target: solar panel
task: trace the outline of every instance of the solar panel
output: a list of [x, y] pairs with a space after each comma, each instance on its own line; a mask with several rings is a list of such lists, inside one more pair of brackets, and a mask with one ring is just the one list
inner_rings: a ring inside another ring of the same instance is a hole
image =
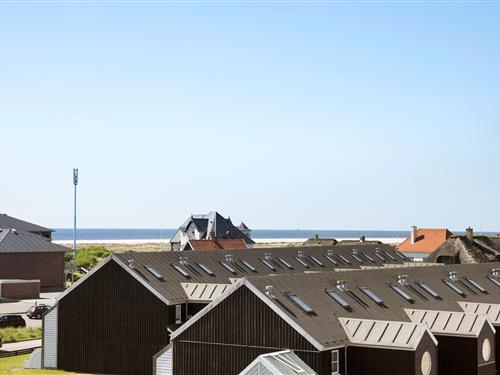
[[251, 271], [255, 273], [258, 272], [249, 262], [245, 260], [241, 260], [242, 264], [243, 264]]
[[309, 265], [301, 258], [297, 256], [295, 256], [295, 259], [304, 266], [304, 267], [309, 268]]
[[172, 264], [172, 267], [183, 276], [189, 279], [190, 277], [190, 275], [180, 266], [176, 264]]
[[211, 276], [215, 276], [215, 275], [207, 266], [202, 263], [198, 262], [197, 265], [206, 273]]
[[222, 261], [219, 263], [231, 273], [233, 274], [237, 274], [236, 270], [230, 265], [227, 263], [223, 261]]
[[482, 293], [487, 294], [488, 294], [488, 291], [479, 284], [474, 280], [468, 277], [464, 278], [473, 286]]
[[416, 284], [429, 294], [434, 298], [437, 299], [441, 299], [440, 295], [431, 288], [426, 284], [423, 282], [416, 282]]
[[360, 263], [364, 263], [364, 262], [358, 254], [353, 252], [352, 254], [351, 254], [354, 259], [355, 259]]
[[498, 287], [500, 287], [500, 281], [494, 276], [488, 276], [488, 279]]
[[287, 293], [287, 296], [298, 306], [305, 312], [310, 315], [315, 315], [315, 314], [314, 310], [310, 307], [297, 296], [296, 294], [292, 293]]
[[345, 263], [349, 264], [352, 264], [349, 260], [342, 255], [340, 254], [337, 255], [341, 258], [339, 259], [342, 259]]
[[260, 260], [262, 261], [262, 263], [266, 265], [269, 268], [274, 271], [276, 271], [276, 269], [269, 260], [268, 260], [264, 258]]
[[361, 287], [360, 290], [365, 294], [374, 302], [378, 305], [384, 305], [384, 303], [382, 299], [378, 297], [378, 296], [369, 289], [366, 287]]
[[318, 265], [322, 267], [324, 266], [322, 262], [320, 260], [313, 256], [310, 256], [311, 259]]
[[415, 302], [413, 298], [400, 287], [399, 285], [395, 284], [391, 284], [390, 287], [398, 294], [407, 301], [413, 304]]
[[333, 290], [329, 289], [325, 291], [325, 292], [342, 307], [348, 311], [352, 311], [352, 308], [348, 302], [346, 301], [336, 292]]
[[279, 262], [289, 269], [293, 270], [293, 267], [285, 260], [280, 257], [277, 258]]
[[328, 255], [324, 255], [325, 258], [332, 263], [338, 266], [339, 265], [337, 261], [335, 261], [332, 257]]
[[145, 266], [146, 270], [152, 274], [152, 275], [158, 279], [162, 280], [163, 278], [163, 277], [154, 267], [150, 266]]
[[455, 285], [454, 284], [453, 282], [448, 279], [443, 279], [445, 280], [442, 280], [446, 285], [458, 294], [464, 297], [466, 296], [466, 293], [464, 292], [459, 288]]

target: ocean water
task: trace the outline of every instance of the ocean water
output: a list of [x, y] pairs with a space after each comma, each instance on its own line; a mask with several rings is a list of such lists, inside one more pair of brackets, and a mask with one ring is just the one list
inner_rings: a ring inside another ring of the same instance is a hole
[[[369, 238], [405, 238], [409, 235], [409, 231], [386, 231], [364, 230], [272, 230], [268, 229], [260, 230], [258, 229], [251, 232], [251, 237], [256, 238], [268, 239], [281, 238], [308, 238], [313, 237], [317, 234], [321, 237], [326, 238], [330, 237], [337, 238], [358, 238], [363, 235]], [[177, 229], [103, 229], [83, 228], [77, 230], [77, 240], [125, 240], [142, 239], [147, 240], [164, 238], [163, 239], [172, 237]], [[73, 237], [73, 229], [69, 228], [58, 228], [53, 235], [53, 240], [71, 240]]]

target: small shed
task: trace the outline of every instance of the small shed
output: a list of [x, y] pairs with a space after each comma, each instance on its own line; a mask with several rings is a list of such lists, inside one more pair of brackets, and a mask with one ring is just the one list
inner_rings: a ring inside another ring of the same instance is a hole
[[264, 354], [259, 356], [238, 375], [317, 375], [317, 373], [309, 367], [309, 366], [290, 350], [284, 350], [286, 351], [281, 351]]
[[454, 375], [458, 374], [477, 375], [496, 375], [495, 348], [495, 330], [485, 314], [474, 314], [461, 312], [405, 309], [406, 313], [412, 322], [419, 323], [425, 323], [439, 342], [438, 351], [438, 375]]
[[347, 366], [350, 375], [383, 375], [387, 374], [414, 375], [434, 375], [438, 374], [437, 363], [437, 348], [438, 342], [425, 324], [405, 322], [346, 318], [338, 318], [349, 342], [347, 349]]

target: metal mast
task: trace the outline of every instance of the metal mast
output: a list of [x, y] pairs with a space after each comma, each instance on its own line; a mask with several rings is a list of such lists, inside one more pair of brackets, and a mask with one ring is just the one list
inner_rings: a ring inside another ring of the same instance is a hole
[[73, 171], [74, 196], [74, 216], [73, 237], [73, 261], [76, 262], [76, 254], [77, 250], [76, 237], [76, 232], [77, 218], [76, 214], [77, 202], [77, 194], [78, 174], [78, 168], [74, 168]]

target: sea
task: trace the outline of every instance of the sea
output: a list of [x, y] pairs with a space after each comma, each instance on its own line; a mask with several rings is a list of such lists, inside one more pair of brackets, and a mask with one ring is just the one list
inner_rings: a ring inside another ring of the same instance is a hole
[[[251, 237], [261, 239], [291, 239], [295, 238], [300, 239], [313, 237], [317, 234], [320, 238], [358, 238], [362, 236], [369, 238], [405, 238], [409, 236], [409, 231], [387, 231], [365, 230], [309, 230], [295, 229], [297, 230], [283, 229], [276, 230], [268, 229], [257, 229], [251, 231]], [[82, 228], [77, 230], [77, 240], [138, 240], [167, 239], [172, 237], [177, 229], [124, 229]], [[52, 238], [55, 240], [71, 240], [73, 237], [73, 228], [56, 228]]]

